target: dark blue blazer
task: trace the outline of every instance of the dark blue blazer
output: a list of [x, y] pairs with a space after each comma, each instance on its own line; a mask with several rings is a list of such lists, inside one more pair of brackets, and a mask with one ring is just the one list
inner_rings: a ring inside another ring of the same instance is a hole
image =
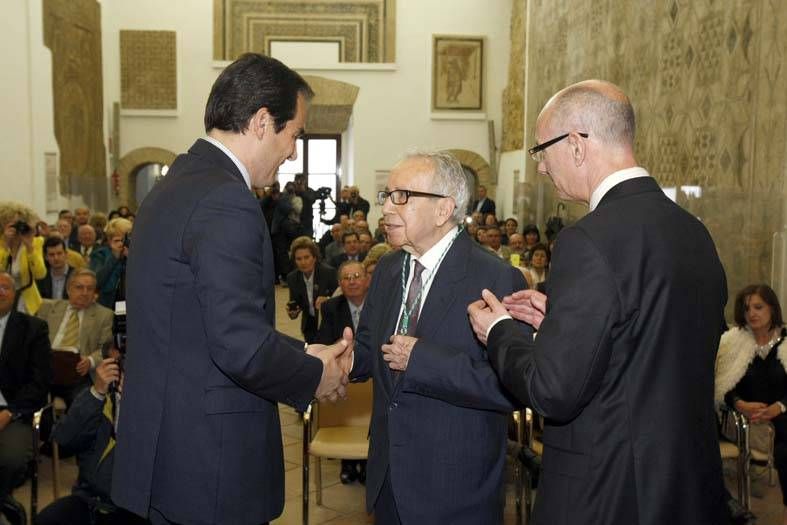
[[727, 295], [725, 274], [710, 236], [700, 221], [667, 198], [652, 177], [628, 180], [611, 188], [595, 210], [559, 233], [546, 288], [548, 297], [547, 312], [535, 341], [519, 338], [512, 320], [501, 322], [491, 330], [488, 341], [489, 356], [507, 388], [545, 418], [543, 463], [534, 515], [534, 524], [565, 525], [583, 523], [614, 525], [713, 525], [725, 522], [722, 477], [713, 400], [715, 361]]
[[[367, 510], [372, 511], [388, 472], [401, 521], [406, 524], [435, 524], [470, 525], [501, 523], [504, 499], [503, 484], [506, 460], [507, 421], [515, 406], [504, 390], [489, 362], [484, 348], [474, 336], [467, 315], [467, 304], [479, 299], [485, 287], [500, 296], [525, 288], [526, 283], [520, 271], [508, 265], [473, 241], [463, 231], [447, 253], [434, 279], [419, 318], [416, 335], [419, 340], [412, 351], [407, 369], [395, 384], [380, 349], [395, 330], [401, 304], [401, 270], [405, 253], [399, 250], [383, 257], [377, 265], [359, 324], [352, 380], [374, 377], [374, 397], [367, 476]], [[520, 324], [522, 338], [531, 336], [530, 328]]]
[[143, 202], [136, 217], [127, 273], [128, 347], [123, 405], [118, 424], [118, 443], [114, 466], [112, 496], [114, 503], [144, 516], [152, 505], [171, 522], [195, 524], [231, 523], [255, 525], [276, 518], [284, 507], [284, 477], [281, 436], [277, 401], [302, 409], [310, 402], [322, 375], [321, 361], [303, 353], [303, 343], [274, 331], [274, 265], [269, 234], [259, 206], [234, 163], [208, 141], [198, 140], [187, 153], [176, 158], [167, 176], [155, 186]]

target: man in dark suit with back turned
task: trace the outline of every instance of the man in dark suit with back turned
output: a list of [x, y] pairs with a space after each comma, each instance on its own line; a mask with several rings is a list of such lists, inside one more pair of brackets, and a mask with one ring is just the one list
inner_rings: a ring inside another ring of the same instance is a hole
[[[713, 403], [714, 366], [727, 292], [724, 272], [711, 238], [702, 223], [667, 198], [653, 178], [637, 164], [633, 154], [635, 127], [634, 110], [621, 89], [603, 81], [585, 81], [558, 92], [543, 108], [536, 125], [537, 146], [529, 150], [540, 170], [552, 179], [561, 198], [590, 204], [590, 213], [559, 233], [545, 295], [529, 290], [504, 298], [502, 305], [489, 291], [468, 308], [476, 334], [487, 343], [490, 361], [511, 393], [545, 417], [543, 466], [535, 512], [535, 524], [653, 525], [658, 524], [713, 525], [725, 522], [720, 459]], [[510, 316], [533, 324], [539, 330], [536, 339], [520, 337]]]
[[[463, 224], [472, 190], [467, 177], [456, 159], [441, 152], [409, 155], [391, 170], [386, 190], [378, 194], [390, 243], [402, 249], [380, 258], [361, 315], [356, 340], [353, 381], [374, 377], [374, 395], [367, 474], [367, 511], [375, 510], [375, 524], [435, 524], [470, 525], [502, 523], [503, 483], [506, 461], [507, 421], [514, 406], [501, 385], [467, 319], [466, 305], [486, 287], [504, 295], [526, 286], [521, 273], [475, 243], [459, 226]], [[523, 338], [533, 331], [522, 323], [520, 333]]]
[[112, 500], [117, 504], [158, 523], [259, 525], [280, 515], [284, 499], [282, 446], [277, 401], [304, 410], [313, 397], [334, 399], [343, 394], [351, 353], [346, 340], [331, 347], [310, 346], [304, 353], [304, 343], [274, 331], [274, 271], [270, 237], [262, 213], [250, 189], [272, 185], [281, 163], [296, 156], [295, 141], [302, 134], [311, 89], [299, 75], [276, 60], [256, 54], [245, 54], [224, 69], [212, 87], [204, 116], [207, 135], [174, 161], [167, 176], [149, 193], [137, 214], [134, 229], [134, 255], [129, 258], [127, 274], [128, 348], [122, 410], [118, 423], [118, 436], [113, 475]]

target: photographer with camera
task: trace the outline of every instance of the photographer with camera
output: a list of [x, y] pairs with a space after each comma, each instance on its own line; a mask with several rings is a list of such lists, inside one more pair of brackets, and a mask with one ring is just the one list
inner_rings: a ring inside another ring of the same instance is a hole
[[107, 241], [105, 245], [93, 251], [90, 258], [90, 269], [96, 273], [99, 296], [98, 303], [114, 311], [115, 305], [116, 291], [122, 276], [125, 274], [126, 261], [129, 250], [129, 241], [132, 224], [129, 220], [122, 218], [115, 218], [109, 222], [105, 230]]
[[7, 271], [13, 278], [17, 299], [16, 310], [33, 315], [37, 312], [41, 304], [41, 297], [36, 284], [36, 279], [43, 279], [47, 273], [43, 255], [43, 238], [35, 236], [35, 230], [33, 226], [37, 221], [36, 214], [28, 207], [15, 202], [1, 202], [0, 207], [0, 223], [3, 227], [3, 234], [0, 240], [0, 271]]
[[70, 495], [57, 499], [41, 511], [37, 517], [34, 525], [68, 525], [78, 523], [132, 525], [148, 523], [146, 520], [115, 506], [110, 497], [116, 437], [116, 419], [121, 397], [123, 380], [122, 357], [114, 350], [104, 350], [105, 359], [96, 367], [93, 386], [79, 394], [64, 417], [59, 420], [53, 431], [53, 439], [62, 447], [72, 450], [76, 453], [79, 470], [77, 481]]

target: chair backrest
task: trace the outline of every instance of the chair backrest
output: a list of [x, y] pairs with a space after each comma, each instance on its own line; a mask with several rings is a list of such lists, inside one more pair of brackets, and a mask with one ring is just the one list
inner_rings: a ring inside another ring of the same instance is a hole
[[370, 423], [372, 407], [372, 380], [361, 383], [350, 383], [347, 387], [347, 398], [333, 403], [327, 402], [319, 403], [315, 420], [315, 428], [341, 426], [353, 426], [368, 427]]

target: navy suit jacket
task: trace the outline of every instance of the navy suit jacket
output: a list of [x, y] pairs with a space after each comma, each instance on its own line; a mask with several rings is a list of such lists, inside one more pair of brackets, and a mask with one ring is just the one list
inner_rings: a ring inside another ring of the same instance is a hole
[[[356, 341], [353, 380], [374, 378], [374, 396], [367, 475], [367, 511], [373, 509], [385, 478], [388, 473], [402, 523], [469, 525], [501, 523], [504, 498], [503, 485], [506, 460], [507, 422], [515, 406], [503, 388], [489, 362], [484, 348], [475, 337], [467, 316], [467, 304], [479, 299], [485, 287], [500, 296], [525, 288], [526, 283], [520, 271], [506, 264], [473, 241], [464, 231], [458, 236], [439, 267], [420, 314], [415, 335], [419, 340], [412, 350], [407, 369], [395, 384], [389, 366], [382, 358], [381, 346], [388, 341], [396, 328], [401, 304], [401, 273], [405, 252], [398, 250], [383, 257], [377, 265], [361, 316]], [[526, 325], [517, 324], [523, 338], [533, 333]]]
[[127, 272], [128, 351], [122, 411], [118, 423], [118, 441], [113, 474], [112, 500], [119, 505], [144, 516], [152, 506], [172, 522], [195, 524], [231, 523], [255, 525], [276, 518], [284, 507], [284, 477], [281, 436], [277, 401], [303, 410], [311, 400], [322, 375], [322, 362], [303, 352], [303, 343], [274, 331], [274, 266], [269, 234], [259, 206], [234, 163], [223, 152], [205, 140], [198, 140], [187, 153], [176, 158], [167, 176], [155, 186], [142, 203], [135, 221], [133, 245]]
[[489, 357], [507, 387], [520, 399], [545, 417], [543, 465], [534, 517], [535, 524], [564, 525], [582, 523], [617, 525], [683, 524], [704, 525], [723, 523], [722, 475], [714, 409], [714, 367], [727, 295], [725, 275], [710, 235], [700, 221], [668, 199], [651, 177], [626, 180], [610, 189], [596, 209], [559, 234], [546, 287], [549, 306], [535, 341], [519, 338], [512, 320], [501, 322], [491, 330], [488, 340]]

